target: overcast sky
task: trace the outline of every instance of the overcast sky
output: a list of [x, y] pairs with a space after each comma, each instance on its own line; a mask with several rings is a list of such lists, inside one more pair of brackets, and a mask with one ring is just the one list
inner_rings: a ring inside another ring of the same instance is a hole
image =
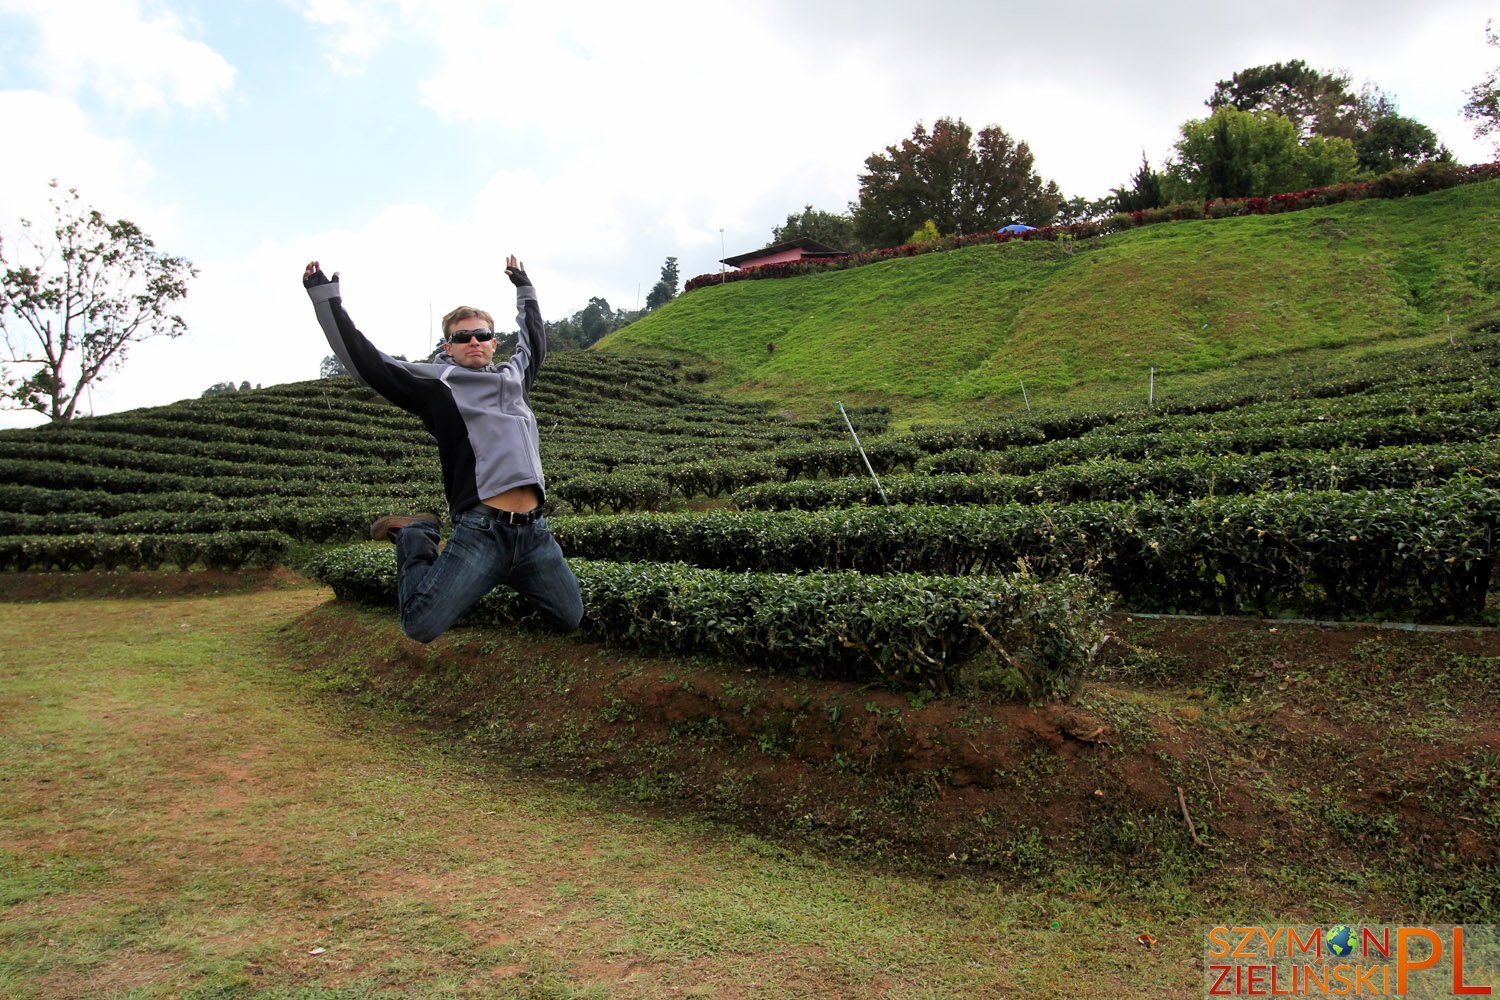
[[[0, 0], [0, 118], [7, 138], [0, 164], [0, 231], [12, 256], [18, 218], [46, 218], [47, 180], [57, 178], [107, 215], [135, 220], [166, 250], [190, 258], [201, 270], [183, 307], [190, 334], [140, 345], [89, 401], [95, 414], [196, 396], [219, 380], [271, 384], [313, 378], [327, 350], [298, 279], [309, 258], [343, 272], [346, 308], [384, 350], [416, 357], [436, 339], [430, 317], [466, 302], [512, 317], [501, 262], [512, 251], [528, 264], [548, 320], [572, 314], [596, 294], [625, 309], [642, 303], [667, 256], [677, 256], [683, 280], [718, 268], [718, 258], [762, 246], [788, 213], [807, 205], [840, 212], [855, 196], [864, 158], [944, 115], [1002, 128], [1032, 148], [1038, 172], [1069, 194], [1096, 198], [1126, 181], [1144, 153], [1159, 166], [1185, 120], [1202, 116], [1215, 82], [1249, 66], [1297, 58], [1377, 84], [1467, 163], [1496, 159], [1459, 114], [1466, 94], [1500, 59], [1483, 34], [1494, 0], [1196, 3], [761, 0], [753, 3], [513, 3], [443, 0]], [[0, 413], [0, 427], [37, 423], [37, 417]]]

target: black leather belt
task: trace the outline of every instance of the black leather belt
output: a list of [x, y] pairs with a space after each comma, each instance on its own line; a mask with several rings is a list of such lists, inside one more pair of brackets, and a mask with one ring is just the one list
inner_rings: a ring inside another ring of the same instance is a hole
[[527, 512], [511, 512], [481, 503], [471, 508], [469, 512], [488, 517], [500, 523], [521, 526], [532, 524], [543, 516], [543, 508], [539, 507]]

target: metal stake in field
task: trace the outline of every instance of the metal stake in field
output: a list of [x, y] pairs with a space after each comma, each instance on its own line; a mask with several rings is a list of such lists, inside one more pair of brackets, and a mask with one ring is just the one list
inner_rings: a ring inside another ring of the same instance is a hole
[[1023, 396], [1028, 412], [1030, 412], [1032, 408], [1029, 402], [1029, 396], [1026, 391], [1024, 385], [1024, 380], [1020, 380], [1020, 385]]
[[1155, 372], [1154, 366], [1152, 366], [1150, 370], [1150, 376], [1148, 400], [1148, 405], [1154, 407], [1154, 394]]
[[872, 466], [847, 413], [841, 401], [837, 401], [837, 406], [849, 429], [856, 445], [860, 452], [867, 469], [872, 477], [885, 505], [889, 505], [890, 502]]

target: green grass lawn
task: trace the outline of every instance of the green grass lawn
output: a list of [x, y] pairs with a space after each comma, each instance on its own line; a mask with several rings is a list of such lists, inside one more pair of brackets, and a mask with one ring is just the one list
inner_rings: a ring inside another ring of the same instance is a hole
[[[652, 810], [560, 778], [512, 770], [477, 743], [420, 728], [385, 699], [360, 697], [337, 659], [317, 666], [289, 658], [308, 628], [318, 629], [328, 591], [276, 574], [268, 585], [215, 595], [0, 603], [0, 643], [9, 651], [0, 672], [0, 995], [17, 1000], [60, 997], [120, 998], [589, 997], [1185, 997], [1201, 995], [1203, 933], [1213, 923], [1361, 922], [1365, 891], [1408, 863], [1375, 848], [1362, 868], [1267, 841], [1226, 842], [1227, 827], [1200, 853], [1175, 836], [1175, 853], [1135, 864], [1126, 856], [1057, 862], [1039, 834], [1012, 844], [1013, 861], [1031, 860], [1032, 877], [900, 866]], [[1085, 701], [1114, 724], [1123, 747], [1204, 719], [1194, 745], [1244, 737], [1218, 778], [1228, 788], [1286, 751], [1259, 728], [1266, 719], [1296, 720], [1344, 683], [1301, 661], [1312, 689], [1255, 700], [1233, 687], [1221, 709], [1205, 691], [1099, 686]], [[1468, 745], [1452, 719], [1460, 683], [1435, 674], [1413, 689], [1378, 637], [1359, 642], [1341, 670], [1358, 662], [1391, 675], [1389, 703], [1349, 712], [1393, 711], [1405, 725], [1373, 727], [1464, 763]], [[432, 684], [455, 683], [451, 656], [482, 635], [391, 653], [387, 614], [370, 610], [371, 644], [360, 670], [431, 665]], [[1294, 827], [1314, 829], [1339, 796], [1295, 780], [1281, 789]], [[576, 648], [565, 638], [512, 645], [495, 635], [496, 669], [527, 671], [529, 664], [500, 662], [519, 649]], [[1353, 841], [1366, 842], [1369, 816], [1338, 812]], [[1235, 655], [1250, 665], [1287, 654], [1260, 643]], [[1420, 707], [1441, 694], [1439, 734]], [[1490, 817], [1484, 793], [1456, 808]], [[1044, 769], [1021, 794], [1050, 795]], [[1143, 641], [1164, 626], [1135, 629]]]
[[1500, 297], [1500, 267], [1492, 234], [1500, 228], [1500, 182], [1491, 181], [1418, 198], [1360, 202], [1280, 215], [1163, 224], [1080, 243], [1013, 243], [962, 249], [791, 279], [744, 281], [696, 290], [603, 340], [597, 350], [677, 356], [708, 371], [707, 390], [745, 398], [768, 399], [801, 415], [828, 412], [836, 401], [891, 404], [900, 418], [934, 419], [1022, 407], [1022, 381], [1034, 403], [1059, 401], [1079, 387], [1107, 395], [1111, 386], [1145, 385], [1152, 368], [1181, 385], [1218, 378], [1255, 359], [1364, 348], [1392, 339], [1435, 336], [1495, 314]]
[[[305, 587], [216, 597], [0, 605], [0, 643], [13, 652], [0, 670], [0, 995], [17, 1000], [48, 997], [488, 997], [1129, 996], [1194, 996], [1202, 931], [1193, 901], [1161, 885], [1118, 895], [1064, 884], [1019, 888], [965, 878], [942, 880], [884, 873], [704, 824], [619, 811], [568, 787], [523, 782], [397, 720], [357, 709], [273, 653], [272, 633], [327, 599], [322, 589]], [[1160, 943], [1149, 952], [1133, 940], [1149, 930]]]

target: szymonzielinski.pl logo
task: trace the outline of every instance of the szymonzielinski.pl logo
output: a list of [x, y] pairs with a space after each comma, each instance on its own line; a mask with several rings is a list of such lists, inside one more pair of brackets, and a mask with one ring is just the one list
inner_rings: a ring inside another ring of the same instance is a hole
[[1328, 927], [1260, 924], [1211, 926], [1205, 933], [1204, 958], [1205, 997], [1359, 996], [1453, 997], [1495, 994], [1500, 987], [1500, 929], [1492, 925], [1333, 925]]

